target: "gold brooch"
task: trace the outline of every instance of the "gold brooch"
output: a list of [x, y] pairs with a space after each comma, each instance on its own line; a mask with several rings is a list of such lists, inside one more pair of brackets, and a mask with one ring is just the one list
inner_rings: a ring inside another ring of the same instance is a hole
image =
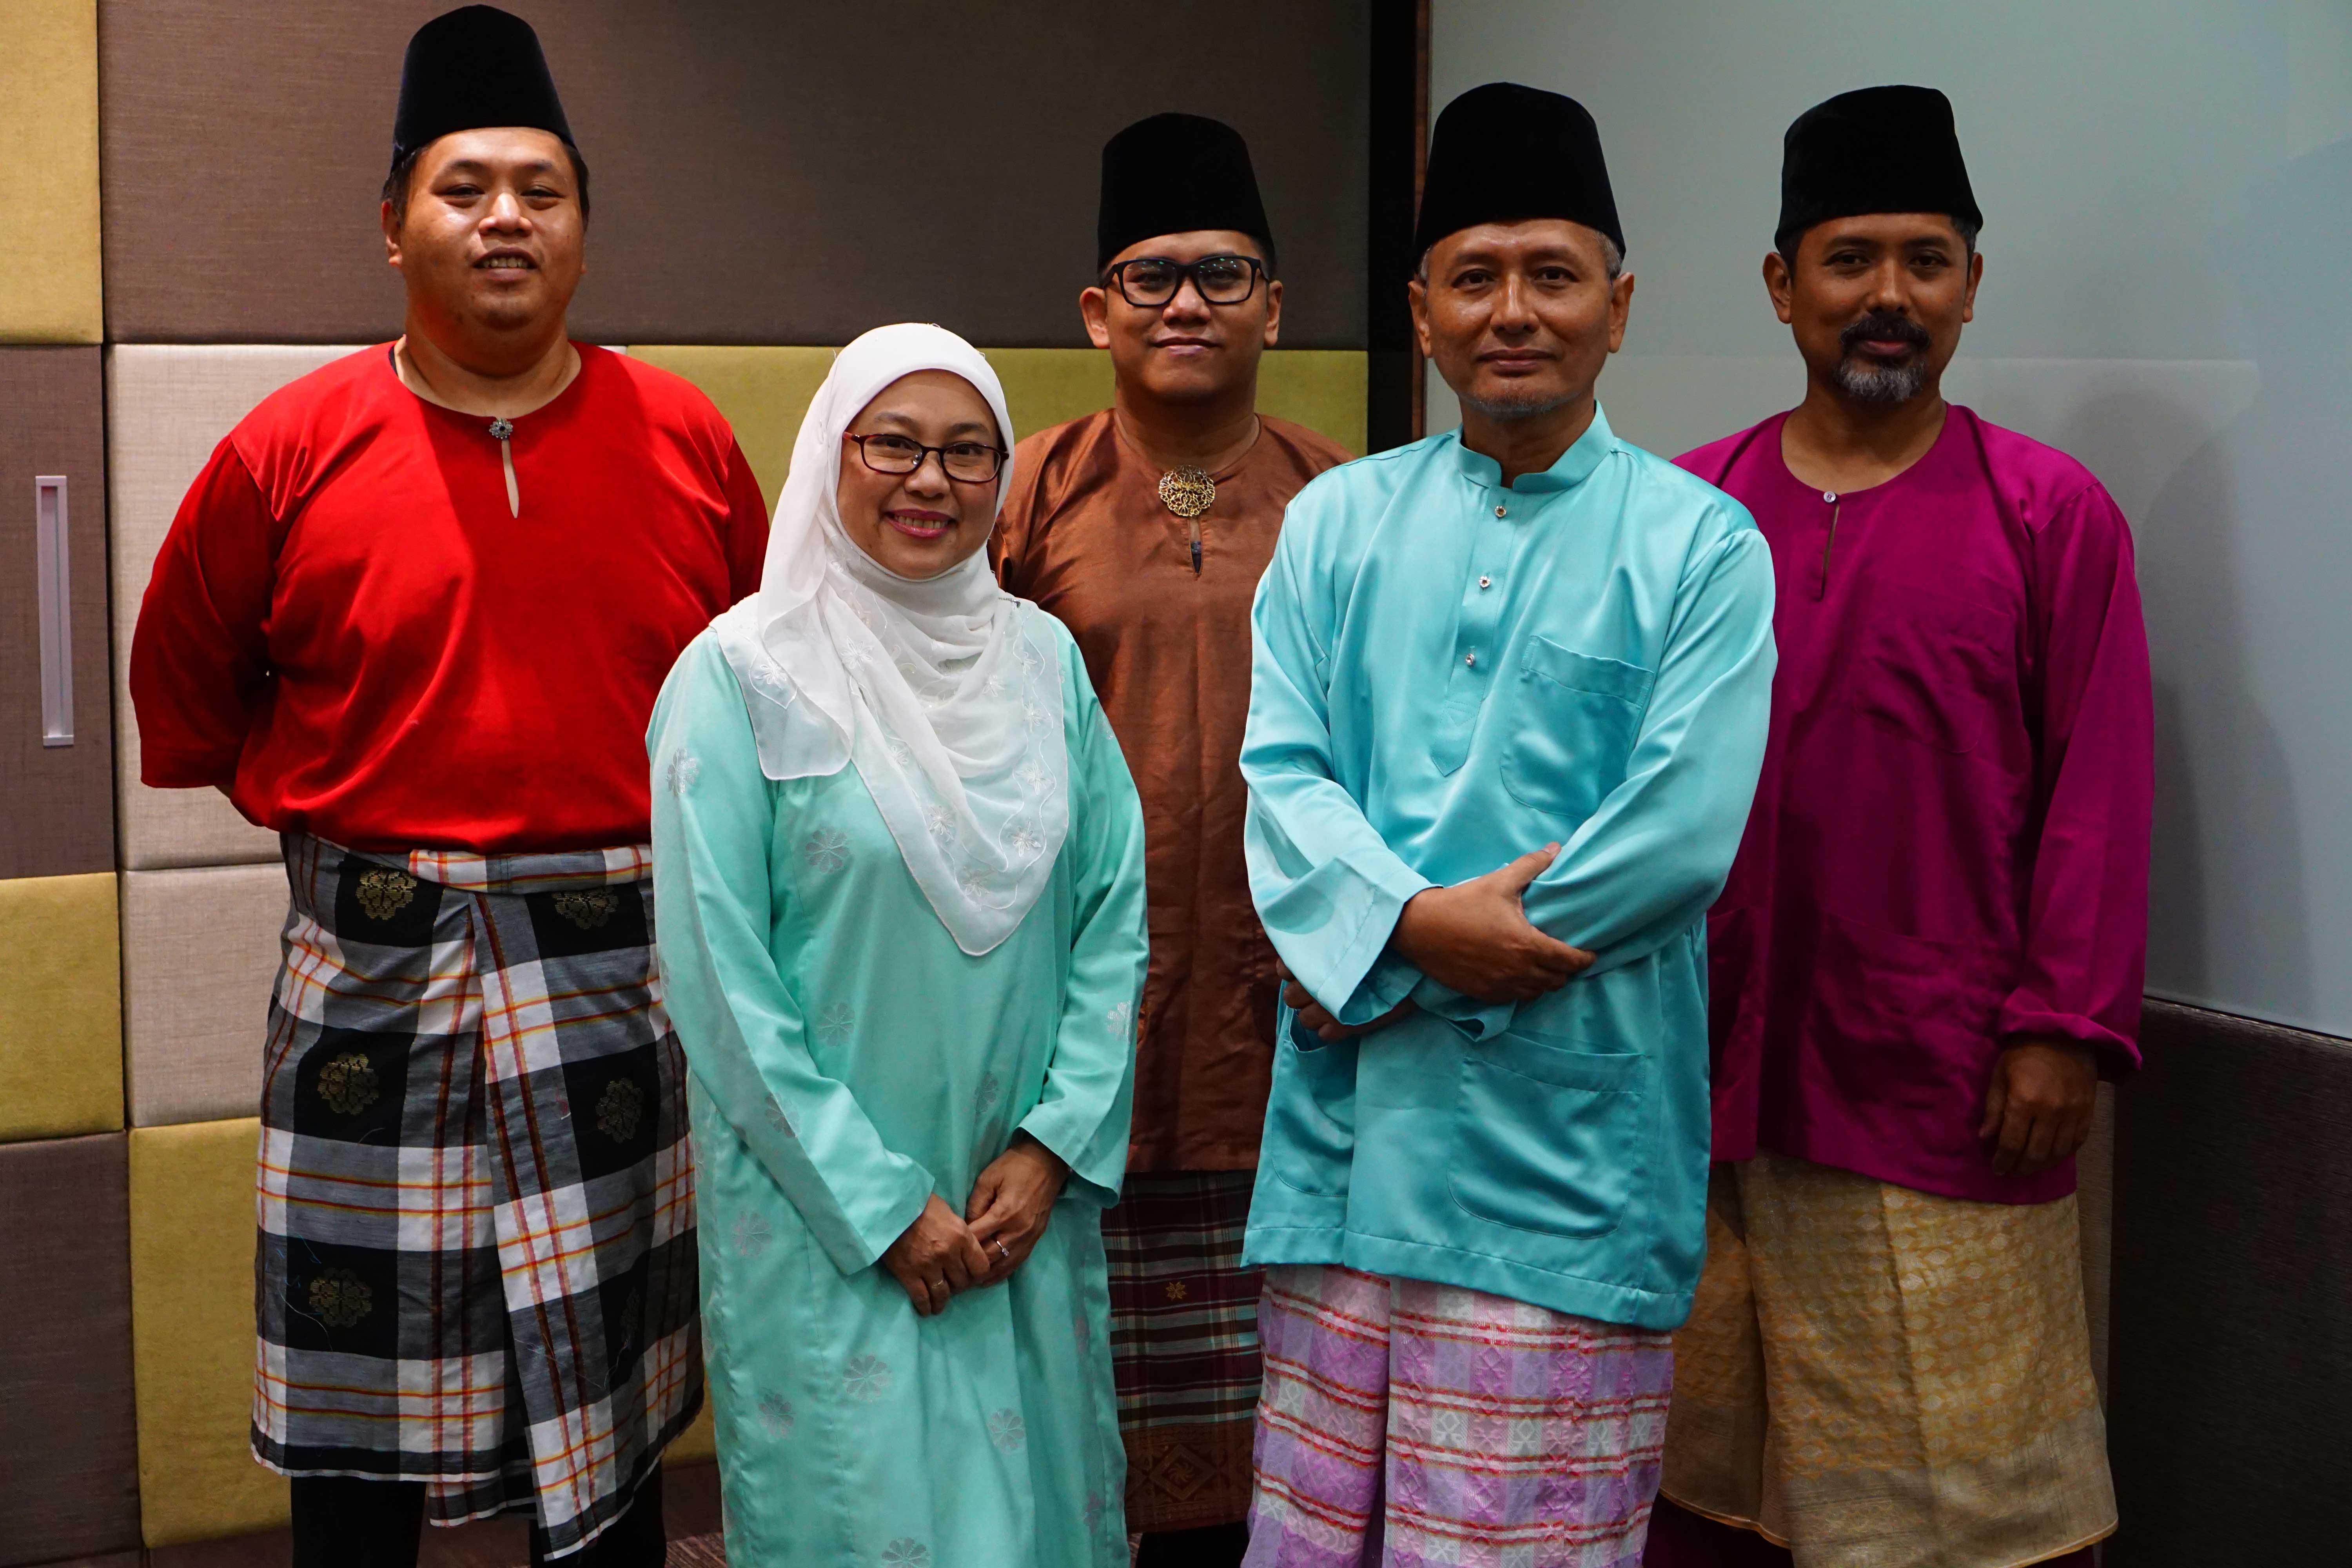
[[1165, 508], [1176, 516], [1189, 520], [1198, 518], [1209, 510], [1215, 499], [1216, 487], [1213, 479], [1202, 469], [1189, 467], [1181, 467], [1166, 472], [1158, 482], [1157, 492]]
[[359, 879], [356, 890], [357, 901], [370, 917], [379, 921], [387, 920], [413, 900], [416, 879], [404, 873], [386, 868], [366, 871]]
[[346, 1116], [356, 1115], [374, 1102], [379, 1093], [378, 1079], [364, 1053], [348, 1052], [332, 1058], [320, 1072], [316, 1087], [320, 1097], [334, 1111]]
[[644, 1095], [637, 1087], [625, 1079], [616, 1077], [609, 1082], [600, 1097], [596, 1126], [613, 1142], [625, 1143], [633, 1141], [640, 1124], [644, 1110]]

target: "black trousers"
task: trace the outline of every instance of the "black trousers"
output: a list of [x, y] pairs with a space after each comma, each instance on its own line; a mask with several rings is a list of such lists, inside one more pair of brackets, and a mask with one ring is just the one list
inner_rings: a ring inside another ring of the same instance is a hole
[[[416, 1568], [425, 1499], [425, 1484], [348, 1478], [296, 1478], [291, 1480], [293, 1568]], [[667, 1550], [663, 1524], [661, 1475], [657, 1467], [641, 1484], [627, 1510], [590, 1545], [559, 1561], [565, 1568], [662, 1568]], [[537, 1568], [546, 1563], [544, 1534], [535, 1522], [530, 1531], [530, 1563]]]
[[1173, 1531], [1145, 1533], [1134, 1568], [1233, 1568], [1240, 1563], [1248, 1545], [1246, 1525], [1234, 1523]]

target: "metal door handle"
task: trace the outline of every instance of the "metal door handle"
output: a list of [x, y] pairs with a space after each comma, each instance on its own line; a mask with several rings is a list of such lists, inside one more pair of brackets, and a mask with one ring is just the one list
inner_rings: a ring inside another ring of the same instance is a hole
[[71, 746], [74, 742], [70, 569], [68, 544], [68, 479], [61, 475], [36, 477], [37, 558], [43, 732], [44, 747]]

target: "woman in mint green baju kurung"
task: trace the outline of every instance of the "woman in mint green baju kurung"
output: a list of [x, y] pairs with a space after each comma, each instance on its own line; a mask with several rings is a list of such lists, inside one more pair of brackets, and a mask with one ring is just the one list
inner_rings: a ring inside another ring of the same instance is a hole
[[[894, 575], [860, 550], [813, 478], [840, 469], [845, 514], [864, 418], [910, 370], [947, 368], [974, 384], [1009, 430], [984, 361], [939, 329], [885, 328], [845, 350], [803, 429], [761, 594], [723, 616], [677, 662], [657, 704], [647, 742], [656, 779], [655, 855], [667, 1005], [691, 1066], [704, 1314], [731, 1562], [739, 1567], [1123, 1568], [1127, 1559], [1099, 1211], [1116, 1199], [1127, 1143], [1133, 1016], [1145, 959], [1140, 816], [1132, 785], [1070, 638], [1052, 618], [970, 577], [977, 555], [930, 582]], [[951, 1237], [958, 1257], [985, 1258], [990, 1275], [929, 1299], [903, 1255], [924, 1223], [950, 1232], [985, 1207], [983, 1172], [1042, 1149], [1067, 1177], [1028, 1238], [977, 1222]], [[982, 487], [979, 535], [994, 515]]]

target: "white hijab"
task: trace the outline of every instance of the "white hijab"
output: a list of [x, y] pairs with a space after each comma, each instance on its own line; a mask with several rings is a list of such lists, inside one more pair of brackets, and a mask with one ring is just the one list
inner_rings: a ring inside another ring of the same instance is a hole
[[[1059, 663], [1018, 601], [997, 587], [982, 549], [932, 580], [908, 580], [878, 565], [843, 530], [836, 492], [848, 426], [884, 388], [916, 371], [943, 370], [961, 377], [982, 395], [1009, 449], [1013, 430], [999, 380], [979, 352], [938, 326], [907, 323], [871, 330], [843, 349], [804, 416], [772, 529], [760, 590], [713, 623], [747, 700], [763, 773], [772, 780], [833, 774], [853, 761], [914, 879], [962, 952], [987, 953], [1018, 926], [1049, 879], [1068, 826], [1067, 769]], [[1009, 458], [998, 481], [998, 506], [1013, 477]]]

